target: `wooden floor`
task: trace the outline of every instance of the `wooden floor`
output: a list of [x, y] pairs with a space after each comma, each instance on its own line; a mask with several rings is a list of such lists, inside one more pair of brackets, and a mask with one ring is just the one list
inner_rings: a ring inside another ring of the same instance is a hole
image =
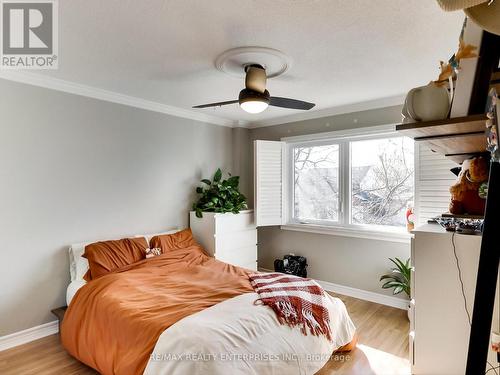
[[359, 338], [357, 348], [349, 353], [345, 353], [344, 357], [335, 356], [315, 375], [330, 375], [337, 374], [350, 375], [354, 374], [358, 375], [407, 375], [411, 374], [408, 356], [408, 344], [409, 322], [407, 316], [407, 311], [340, 295], [334, 295], [343, 301], [356, 327]]
[[[317, 375], [350, 374], [370, 375], [375, 374], [410, 374], [410, 368], [408, 360], [408, 333], [409, 325], [405, 311], [349, 297], [337, 295], [346, 305], [350, 315], [356, 326], [359, 337], [357, 348], [352, 352], [334, 356]], [[97, 375], [95, 371], [80, 363], [67, 354], [60, 344], [58, 335], [52, 335], [21, 346], [0, 352], [0, 375], [84, 375], [88, 374]]]

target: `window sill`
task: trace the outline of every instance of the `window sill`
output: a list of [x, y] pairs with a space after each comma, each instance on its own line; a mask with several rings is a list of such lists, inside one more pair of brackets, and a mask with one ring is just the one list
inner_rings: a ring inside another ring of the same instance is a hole
[[378, 230], [363, 228], [336, 226], [329, 226], [313, 224], [299, 224], [289, 223], [291, 224], [282, 225], [281, 229], [285, 230], [298, 231], [321, 234], [369, 239], [393, 242], [404, 243], [409, 244], [412, 237], [412, 235], [404, 230]]

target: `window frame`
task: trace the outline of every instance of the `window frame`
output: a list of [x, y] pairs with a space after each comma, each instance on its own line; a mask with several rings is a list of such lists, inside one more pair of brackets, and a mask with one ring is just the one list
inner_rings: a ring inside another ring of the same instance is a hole
[[[284, 224], [281, 228], [287, 230], [299, 231], [383, 240], [408, 243], [411, 236], [404, 227], [398, 227], [368, 224], [352, 224], [352, 188], [351, 178], [352, 166], [351, 159], [352, 151], [351, 142], [389, 138], [405, 137], [395, 131], [395, 124], [386, 125], [352, 129], [300, 136], [282, 138], [281, 142], [285, 142], [284, 175]], [[293, 150], [298, 147], [339, 144], [339, 221], [313, 220], [302, 221], [294, 218], [294, 186], [293, 182], [294, 176]], [[416, 158], [414, 153], [414, 171], [416, 170]], [[415, 183], [416, 181], [414, 172], [414, 195], [416, 188]]]
[[342, 202], [343, 188], [341, 172], [342, 156], [342, 146], [341, 142], [326, 140], [318, 142], [306, 142], [286, 143], [286, 159], [288, 163], [287, 171], [285, 171], [285, 179], [286, 189], [288, 192], [289, 199], [285, 199], [285, 204], [287, 208], [288, 215], [285, 216], [285, 220], [287, 224], [320, 224], [326, 222], [319, 220], [311, 220], [307, 222], [303, 222], [294, 219], [293, 215], [294, 209], [295, 198], [293, 182], [295, 175], [295, 170], [293, 162], [293, 151], [295, 148], [306, 147], [314, 143], [314, 146], [335, 145], [339, 145], [339, 173], [338, 177], [339, 187], [339, 215], [338, 213], [339, 220], [334, 222], [330, 221], [332, 223], [340, 225], [343, 221]]

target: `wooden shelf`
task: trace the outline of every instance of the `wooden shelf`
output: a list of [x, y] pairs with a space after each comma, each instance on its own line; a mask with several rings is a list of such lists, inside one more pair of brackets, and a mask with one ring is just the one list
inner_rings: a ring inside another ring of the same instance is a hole
[[441, 120], [401, 124], [396, 126], [396, 130], [413, 139], [418, 142], [424, 142], [430, 149], [443, 155], [460, 164], [466, 159], [478, 154], [487, 152], [486, 130], [485, 122], [487, 118], [484, 114]]

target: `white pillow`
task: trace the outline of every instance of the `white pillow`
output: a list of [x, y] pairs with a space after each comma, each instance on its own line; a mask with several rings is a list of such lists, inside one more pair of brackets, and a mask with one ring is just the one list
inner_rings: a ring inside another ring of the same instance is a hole
[[93, 242], [74, 244], [70, 246], [69, 251], [70, 269], [71, 281], [79, 280], [83, 280], [83, 277], [89, 268], [88, 259], [81, 257], [84, 253], [86, 245], [93, 243]]

